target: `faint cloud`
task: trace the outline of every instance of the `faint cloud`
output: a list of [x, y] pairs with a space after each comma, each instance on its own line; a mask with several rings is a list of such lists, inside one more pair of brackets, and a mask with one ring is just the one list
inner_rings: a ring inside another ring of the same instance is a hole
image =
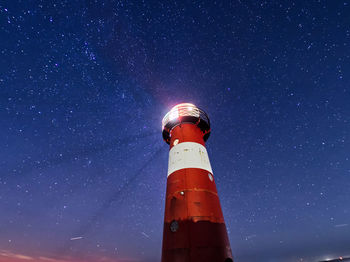
[[8, 258], [12, 258], [12, 260], [5, 260], [9, 262], [11, 261], [15, 261], [32, 260], [36, 260], [32, 257], [21, 254], [13, 253], [9, 251], [5, 250], [0, 250], [0, 259], [5, 257]]
[[40, 257], [38, 258], [40, 262], [41, 261], [54, 262], [69, 262], [66, 260], [62, 260], [46, 257]]
[[13, 252], [6, 250], [0, 250], [0, 262], [12, 262], [31, 261], [36, 261], [59, 262], [68, 262], [73, 260], [63, 260], [46, 257], [35, 257]]
[[347, 224], [338, 224], [333, 227], [345, 227], [349, 225]]

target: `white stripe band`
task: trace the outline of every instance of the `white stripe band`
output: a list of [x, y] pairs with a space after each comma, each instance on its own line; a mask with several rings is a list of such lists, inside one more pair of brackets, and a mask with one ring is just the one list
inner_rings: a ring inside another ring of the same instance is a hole
[[198, 143], [190, 142], [184, 142], [176, 145], [172, 147], [169, 153], [168, 172], [167, 176], [178, 170], [189, 168], [197, 168], [206, 170], [212, 174], [212, 171], [206, 148], [202, 145]]

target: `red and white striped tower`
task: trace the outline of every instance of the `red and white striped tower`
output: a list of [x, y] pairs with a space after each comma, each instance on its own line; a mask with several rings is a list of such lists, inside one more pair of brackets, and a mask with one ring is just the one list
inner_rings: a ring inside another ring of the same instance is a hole
[[232, 262], [233, 260], [227, 232], [213, 175], [205, 144], [210, 134], [210, 122], [206, 113], [192, 104], [184, 103], [174, 107], [165, 116], [162, 122], [163, 138], [170, 146], [167, 181], [165, 213], [163, 235], [162, 262]]

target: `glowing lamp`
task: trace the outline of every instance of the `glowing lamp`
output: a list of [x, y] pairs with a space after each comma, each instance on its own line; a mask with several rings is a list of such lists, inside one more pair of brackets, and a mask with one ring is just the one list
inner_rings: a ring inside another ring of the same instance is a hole
[[173, 121], [173, 120], [178, 118], [179, 117], [179, 113], [178, 108], [174, 108], [170, 111], [169, 116], [169, 121]]

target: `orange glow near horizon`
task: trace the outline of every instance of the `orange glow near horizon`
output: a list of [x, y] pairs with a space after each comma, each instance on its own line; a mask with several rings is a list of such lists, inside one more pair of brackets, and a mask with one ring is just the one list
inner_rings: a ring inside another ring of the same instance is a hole
[[[26, 254], [16, 253], [6, 250], [0, 250], [0, 262], [83, 262], [83, 261], [78, 258], [69, 257], [59, 258], [54, 258], [46, 256], [31, 256]], [[131, 258], [113, 258], [102, 256], [98, 257], [92, 258], [88, 260], [85, 259], [84, 258], [84, 262], [91, 261], [100, 262], [135, 262], [139, 261], [139, 260]]]

